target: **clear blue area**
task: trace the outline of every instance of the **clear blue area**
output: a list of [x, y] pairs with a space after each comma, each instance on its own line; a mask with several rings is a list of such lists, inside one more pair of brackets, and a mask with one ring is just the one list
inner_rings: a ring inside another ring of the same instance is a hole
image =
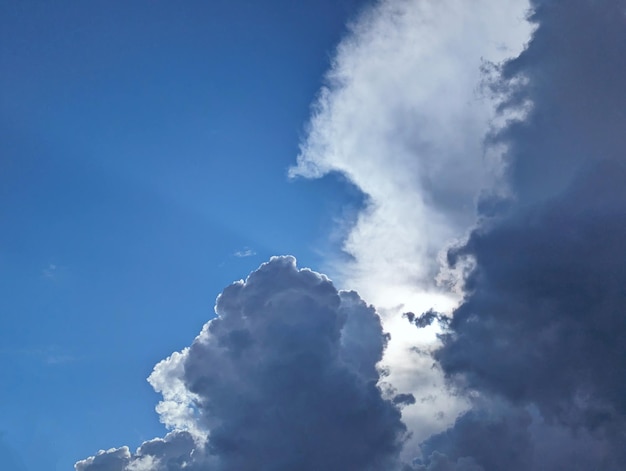
[[[301, 265], [319, 267], [333, 221], [344, 204], [358, 204], [358, 194], [336, 179], [288, 182], [285, 169], [294, 162], [312, 101], [347, 22], [365, 3], [357, 0], [189, 1], [0, 1], [0, 11], [0, 455], [18, 471], [64, 470], [103, 447], [134, 446], [164, 432], [153, 407], [159, 399], [145, 380], [156, 362], [189, 344], [212, 313], [215, 297], [226, 284], [243, 277], [272, 254], [296, 254]], [[234, 255], [249, 249], [257, 254], [246, 257]]]

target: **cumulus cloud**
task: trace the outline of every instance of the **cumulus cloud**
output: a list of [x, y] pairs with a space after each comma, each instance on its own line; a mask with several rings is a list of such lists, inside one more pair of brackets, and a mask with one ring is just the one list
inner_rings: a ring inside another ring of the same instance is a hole
[[[511, 196], [504, 200], [496, 196], [486, 198], [481, 222], [465, 243], [448, 252], [451, 265], [470, 258], [475, 266], [465, 280], [466, 297], [457, 309], [435, 357], [456, 389], [505, 403], [496, 423], [484, 413], [484, 404], [459, 420], [447, 434], [424, 443], [426, 452], [435, 450], [449, 457], [472, 456], [486, 471], [504, 469], [622, 469], [626, 460], [626, 342], [626, 266], [623, 255], [626, 236], [626, 132], [626, 2], [619, 0], [577, 0], [566, 2], [535, 0], [531, 19], [537, 27], [530, 42], [519, 56], [500, 67], [491, 88], [502, 98], [501, 112], [524, 109], [519, 118], [492, 133], [491, 142], [505, 147], [506, 180]], [[476, 437], [489, 437], [489, 431], [498, 430], [499, 445], [488, 455]], [[525, 410], [527, 420], [512, 420]]]
[[115, 448], [107, 450], [100, 450], [96, 455], [80, 461], [75, 464], [75, 471], [84, 471], [88, 470], [95, 471], [123, 471], [129, 463], [131, 456], [129, 448], [125, 446], [120, 448]]
[[102, 450], [96, 455], [75, 463], [75, 471], [173, 471], [185, 469], [195, 469], [198, 462], [195, 458], [196, 450], [196, 444], [189, 432], [177, 431], [167, 434], [163, 439], [158, 438], [145, 442], [139, 447], [135, 453], [131, 453], [127, 446], [106, 450]]
[[159, 407], [165, 424], [178, 428], [164, 438], [145, 442], [134, 454], [126, 447], [104, 451], [75, 465], [77, 471], [245, 470], [252, 469], [292, 470], [369, 470], [394, 469], [399, 466], [398, 455], [406, 433], [398, 406], [411, 400], [408, 396], [386, 397], [378, 386], [380, 375], [377, 366], [389, 337], [383, 333], [379, 317], [355, 292], [339, 292], [325, 276], [306, 269], [297, 269], [294, 257], [274, 257], [247, 278], [226, 288], [216, 301], [216, 318], [208, 322], [189, 348], [174, 354], [156, 366], [149, 380], [165, 397]]

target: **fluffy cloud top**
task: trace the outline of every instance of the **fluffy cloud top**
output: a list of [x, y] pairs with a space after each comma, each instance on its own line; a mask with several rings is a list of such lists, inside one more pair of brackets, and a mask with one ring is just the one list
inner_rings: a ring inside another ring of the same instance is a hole
[[159, 406], [168, 424], [189, 429], [174, 431], [164, 438], [146, 442], [133, 454], [125, 447], [104, 452], [76, 464], [76, 471], [205, 470], [318, 470], [322, 469], [361, 470], [394, 469], [405, 432], [396, 404], [410, 400], [402, 395], [395, 404], [392, 397], [384, 398], [377, 384], [380, 378], [376, 365], [381, 358], [387, 341], [376, 312], [353, 292], [338, 292], [327, 277], [306, 269], [297, 270], [294, 257], [274, 257], [247, 278], [226, 288], [218, 298], [216, 305], [217, 318], [208, 322], [190, 347], [157, 364], [149, 381], [164, 393], [165, 401]]

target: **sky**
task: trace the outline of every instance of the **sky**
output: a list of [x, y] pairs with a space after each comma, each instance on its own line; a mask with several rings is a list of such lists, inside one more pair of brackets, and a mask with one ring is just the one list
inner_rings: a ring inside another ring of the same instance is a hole
[[626, 233], [626, 3], [622, 0], [423, 0], [216, 2], [0, 2], [0, 376], [0, 461], [3, 469], [99, 471], [359, 470], [432, 471], [621, 470], [626, 464], [626, 343], [626, 274], [623, 256]]

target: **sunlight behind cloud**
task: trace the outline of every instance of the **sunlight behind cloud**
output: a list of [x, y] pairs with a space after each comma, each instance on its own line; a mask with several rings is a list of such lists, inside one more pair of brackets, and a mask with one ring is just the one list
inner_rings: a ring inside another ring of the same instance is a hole
[[[342, 173], [367, 195], [369, 203], [348, 232], [342, 248], [351, 259], [329, 257], [327, 270], [344, 286], [357, 290], [380, 310], [391, 341], [383, 362], [390, 370], [389, 381], [398, 388], [416, 392], [427, 381], [442, 385], [438, 372], [430, 370], [431, 359], [410, 354], [412, 347], [431, 348], [437, 343], [433, 328], [419, 332], [400, 316], [405, 311], [421, 312], [433, 308], [449, 313], [460, 299], [436, 283], [442, 250], [464, 237], [475, 221], [475, 204], [481, 190], [498, 186], [501, 170], [498, 156], [488, 156], [483, 141], [493, 123], [495, 102], [481, 91], [485, 61], [499, 62], [520, 53], [532, 29], [524, 19], [529, 6], [526, 1], [452, 1], [384, 0], [367, 11], [352, 25], [350, 34], [340, 43], [326, 83], [313, 107], [308, 130], [296, 165], [290, 169], [290, 177], [318, 178], [334, 170]], [[433, 429], [409, 418], [408, 423], [417, 440], [431, 433]], [[460, 410], [464, 404], [440, 391], [437, 395], [452, 412]], [[419, 403], [404, 410], [406, 416], [419, 410]], [[440, 414], [430, 406], [419, 414]]]

